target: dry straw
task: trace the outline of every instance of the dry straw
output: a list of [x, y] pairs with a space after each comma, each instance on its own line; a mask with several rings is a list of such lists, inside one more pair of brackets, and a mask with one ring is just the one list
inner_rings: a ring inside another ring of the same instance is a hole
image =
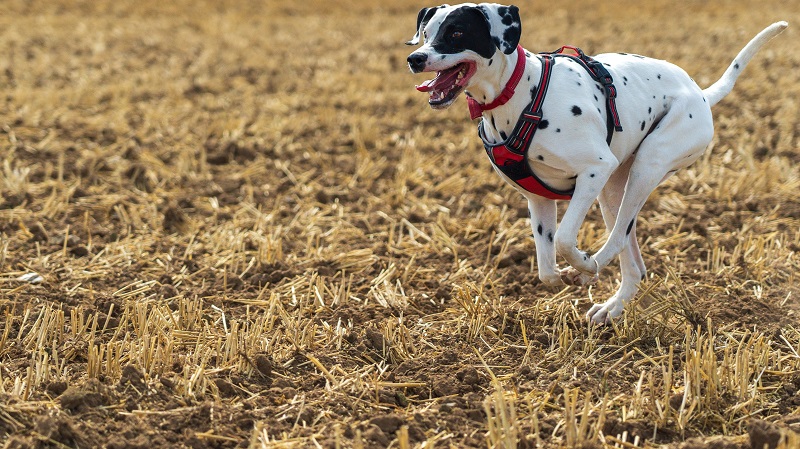
[[[636, 226], [649, 272], [636, 299], [610, 327], [588, 328], [582, 317], [591, 304], [611, 296], [619, 280], [614, 266], [592, 288], [549, 288], [538, 282], [526, 202], [491, 171], [460, 100], [449, 111], [429, 111], [404, 63], [417, 9], [403, 2], [209, 3], [151, 2], [9, 3], [0, 19], [0, 46], [8, 51], [0, 69], [0, 443], [8, 447], [120, 446], [119, 435], [146, 435], [148, 445], [288, 447], [539, 447], [677, 448], [686, 438], [706, 444], [747, 446], [755, 418], [774, 424], [781, 447], [795, 448], [800, 370], [800, 260], [798, 142], [798, 60], [792, 28], [757, 55], [728, 99], [715, 108], [716, 137], [705, 155], [652, 194]], [[714, 81], [749, 35], [778, 18], [800, 24], [800, 15], [790, 2], [693, 3], [666, 11], [656, 4], [531, 4], [522, 6], [524, 46], [547, 51], [571, 41], [591, 53], [627, 50], [677, 62], [703, 87]], [[597, 250], [606, 238], [600, 211], [593, 207], [577, 239], [581, 249]]]

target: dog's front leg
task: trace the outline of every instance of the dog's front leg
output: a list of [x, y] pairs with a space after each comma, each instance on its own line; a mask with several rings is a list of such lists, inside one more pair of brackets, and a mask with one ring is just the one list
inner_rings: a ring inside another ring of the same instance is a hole
[[581, 226], [591, 206], [599, 195], [610, 176], [619, 165], [617, 160], [606, 146], [605, 151], [595, 153], [596, 162], [582, 170], [578, 175], [574, 192], [555, 237], [555, 243], [557, 251], [574, 269], [568, 268], [562, 271], [561, 276], [564, 283], [580, 285], [590, 282], [598, 275], [599, 267], [593, 257], [577, 248], [577, 236]]
[[530, 219], [536, 250], [536, 260], [540, 279], [544, 284], [552, 286], [562, 284], [562, 280], [557, 266], [554, 239], [557, 227], [557, 211], [556, 202], [533, 194], [528, 193], [527, 196]]

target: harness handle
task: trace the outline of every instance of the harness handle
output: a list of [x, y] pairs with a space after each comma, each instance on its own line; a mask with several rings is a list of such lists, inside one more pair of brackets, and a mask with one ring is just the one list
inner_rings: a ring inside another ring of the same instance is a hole
[[[558, 50], [552, 53], [555, 54], [562, 54], [575, 56], [581, 58], [585, 56], [581, 49], [577, 47], [568, 45], [564, 45]], [[568, 49], [572, 53], [566, 53]]]

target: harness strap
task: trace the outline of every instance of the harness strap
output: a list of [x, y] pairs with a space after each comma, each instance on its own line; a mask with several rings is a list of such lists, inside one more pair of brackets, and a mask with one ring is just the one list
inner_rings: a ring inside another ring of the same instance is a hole
[[[518, 122], [512, 133], [502, 143], [496, 144], [490, 143], [486, 137], [482, 120], [478, 126], [478, 133], [483, 142], [487, 155], [495, 168], [525, 190], [542, 197], [554, 200], [570, 200], [575, 189], [565, 190], [553, 189], [540, 180], [529, 166], [527, 155], [531, 142], [543, 116], [542, 108], [549, 85], [555, 56], [568, 57], [577, 62], [596, 80], [602, 85], [606, 96], [607, 122], [607, 142], [610, 146], [614, 131], [623, 131], [615, 103], [617, 92], [610, 74], [601, 63], [586, 55], [577, 47], [565, 46], [555, 52], [538, 54], [542, 60], [542, 69], [536, 95], [520, 115]], [[476, 118], [485, 110], [504, 104], [509, 98], [502, 95], [488, 105], [481, 105], [469, 97], [467, 98], [472, 116]], [[519, 79], [514, 80], [518, 69], [525, 64], [518, 61], [513, 78], [512, 96]], [[518, 46], [518, 56], [524, 59], [524, 51]], [[501, 98], [503, 103], [494, 105]]]
[[613, 78], [603, 64], [590, 57], [585, 55], [581, 49], [573, 46], [563, 46], [558, 50], [549, 54], [556, 56], [560, 56], [569, 57], [580, 65], [591, 74], [593, 78], [599, 82], [602, 86], [607, 99], [606, 103], [607, 117], [607, 137], [606, 142], [610, 145], [614, 131], [621, 132], [623, 130], [617, 109], [615, 100], [617, 96], [616, 88], [613, 83]]
[[484, 143], [485, 149], [490, 160], [498, 170], [525, 190], [548, 199], [557, 200], [566, 200], [571, 199], [574, 188], [568, 191], [562, 191], [551, 188], [541, 181], [530, 168], [527, 161], [527, 153], [534, 135], [542, 118], [542, 107], [551, 76], [554, 61], [550, 55], [542, 55], [542, 71], [536, 96], [521, 114], [515, 129], [506, 141], [497, 145], [489, 144], [485, 136], [482, 122], [478, 125], [479, 135]]

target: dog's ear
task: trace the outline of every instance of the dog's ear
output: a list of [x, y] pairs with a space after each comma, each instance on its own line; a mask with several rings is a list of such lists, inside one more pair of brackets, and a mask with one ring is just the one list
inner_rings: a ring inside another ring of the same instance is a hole
[[413, 38], [405, 43], [407, 45], [418, 45], [423, 35], [423, 31], [428, 22], [433, 16], [438, 8], [449, 6], [447, 4], [438, 7], [428, 8], [422, 8], [419, 12], [417, 17], [416, 28], [416, 33]]
[[519, 43], [521, 34], [521, 22], [518, 9], [515, 5], [506, 6], [494, 3], [482, 3], [478, 5], [485, 18], [489, 27], [490, 33], [495, 44], [503, 53], [510, 54], [514, 52]]

